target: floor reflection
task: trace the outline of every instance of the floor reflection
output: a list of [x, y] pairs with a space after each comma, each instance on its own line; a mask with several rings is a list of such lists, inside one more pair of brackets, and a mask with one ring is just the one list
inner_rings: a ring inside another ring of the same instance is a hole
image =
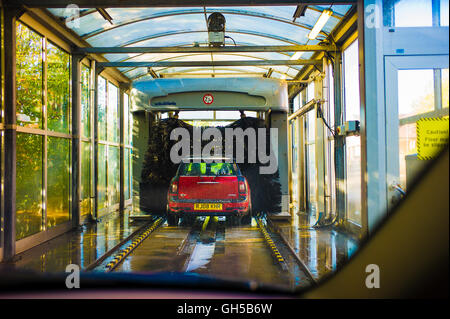
[[[17, 256], [14, 263], [8, 265], [0, 264], [0, 268], [13, 267], [43, 272], [63, 272], [68, 264], [78, 264], [83, 269], [99, 258], [143, 224], [129, 223], [129, 211], [112, 214], [100, 222], [83, 226], [80, 230], [69, 232], [36, 247]], [[252, 228], [228, 228], [217, 231], [215, 243], [199, 243], [185, 265], [185, 271], [235, 278], [258, 280], [273, 283], [280, 281], [291, 282], [292, 278], [284, 278], [273, 263], [272, 258], [253, 221]], [[294, 213], [291, 222], [274, 222], [316, 279], [331, 273], [348, 260], [358, 248], [358, 242], [347, 234], [328, 228], [315, 229], [311, 226], [315, 224], [315, 214], [300, 213]], [[183, 269], [184, 257], [174, 258], [189, 229], [178, 227], [165, 227], [149, 241], [140, 247], [141, 255], [136, 252], [118, 267], [118, 271], [170, 271]]]
[[311, 226], [315, 224], [315, 214], [310, 214], [303, 212], [293, 212], [293, 217], [291, 222], [276, 222], [276, 224], [283, 233], [284, 237], [289, 241], [291, 245], [309, 269], [313, 276], [318, 279], [334, 271], [354, 254], [358, 247], [358, 243], [356, 239], [348, 234], [336, 230], [331, 228], [322, 228], [316, 229]]
[[64, 272], [68, 264], [77, 264], [83, 269], [92, 263], [138, 228], [141, 224], [130, 224], [129, 219], [130, 211], [127, 210], [121, 213], [117, 212], [105, 217], [102, 221], [81, 226], [81, 229], [72, 231], [64, 234], [22, 253], [17, 255], [13, 264], [5, 265], [0, 265], [4, 267], [13, 267], [42, 272]]

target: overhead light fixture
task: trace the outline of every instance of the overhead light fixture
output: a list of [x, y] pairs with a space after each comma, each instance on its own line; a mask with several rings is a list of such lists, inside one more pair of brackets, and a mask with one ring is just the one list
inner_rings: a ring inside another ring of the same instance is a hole
[[297, 60], [302, 56], [304, 52], [300, 51], [295, 52], [291, 57], [290, 60]]
[[215, 47], [219, 47], [224, 45], [225, 39], [225, 22], [226, 22], [225, 18], [221, 13], [215, 12], [209, 16], [207, 20], [208, 36], [208, 40], [210, 45]]
[[333, 12], [334, 11], [328, 10], [324, 10], [321, 14], [319, 18], [316, 22], [313, 28], [308, 35], [308, 37], [310, 40], [314, 40], [321, 31], [327, 22], [330, 17], [332, 16]]

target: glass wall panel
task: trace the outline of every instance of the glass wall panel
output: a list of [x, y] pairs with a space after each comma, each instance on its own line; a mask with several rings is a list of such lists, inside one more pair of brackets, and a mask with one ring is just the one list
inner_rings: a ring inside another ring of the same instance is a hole
[[70, 102], [71, 98], [70, 93], [70, 55], [61, 49], [49, 42], [48, 41], [47, 48], [47, 126], [49, 130], [56, 131], [68, 134], [70, 131]]
[[347, 165], [346, 170], [347, 186], [346, 184], [347, 192], [347, 211], [349, 220], [353, 221], [359, 225], [361, 224], [361, 164], [360, 137], [356, 136], [346, 137], [346, 146], [345, 150], [346, 154], [346, 161]]
[[293, 112], [296, 112], [300, 107], [300, 94], [298, 94], [293, 100]]
[[[433, 112], [438, 110], [440, 106], [435, 101], [437, 90], [441, 86], [441, 98], [442, 108], [448, 108], [448, 69], [410, 69], [406, 70], [398, 70], [398, 99], [399, 121], [398, 141], [399, 163], [399, 181], [402, 189], [407, 190], [426, 162], [417, 160], [417, 141], [416, 122], [419, 114], [428, 113], [420, 117], [431, 118], [439, 117]], [[435, 76], [435, 74], [440, 75], [440, 78]]]
[[307, 174], [308, 188], [309, 208], [315, 208], [314, 204], [316, 203], [316, 194], [315, 190], [316, 188], [316, 180], [315, 159], [315, 144], [311, 144], [307, 146], [307, 167], [308, 165]]
[[296, 176], [297, 172], [297, 165], [296, 167], [297, 160], [298, 142], [296, 133], [298, 129], [297, 126], [297, 121], [294, 120], [290, 122], [291, 146], [290, 144], [291, 149], [292, 147], [291, 158], [291, 167], [292, 171]]
[[384, 26], [407, 27], [421, 27], [444, 26], [449, 26], [449, 0], [383, 0], [384, 20]]
[[40, 135], [36, 135], [21, 133], [17, 133], [17, 158], [16, 165], [17, 169], [16, 186], [16, 239], [18, 240], [41, 231], [43, 222], [42, 215], [42, 199], [43, 153], [42, 138]]
[[430, 112], [434, 110], [434, 71], [430, 69], [419, 70], [400, 70], [398, 73], [398, 86], [399, 106], [398, 110], [400, 119], [413, 115]]
[[[218, 119], [231, 119], [235, 120], [240, 119], [241, 115], [239, 111], [215, 111], [215, 118]], [[245, 112], [246, 116], [253, 116], [249, 113], [253, 113], [252, 112]]]
[[308, 143], [314, 143], [315, 139], [315, 110], [312, 110], [307, 113], [307, 139]]
[[432, 26], [432, 0], [401, 0], [395, 2], [394, 9], [394, 19], [396, 27], [425, 27]]
[[[356, 136], [346, 137], [346, 142], [345, 151], [346, 155], [347, 205], [347, 218], [353, 222], [359, 225], [361, 224], [361, 155], [360, 137]], [[354, 41], [343, 53], [344, 67], [344, 101], [345, 121], [356, 120], [360, 120], [360, 107], [359, 84], [359, 69], [358, 46], [358, 41]]]
[[108, 196], [110, 205], [114, 205], [119, 203], [120, 195], [120, 158], [119, 147], [109, 146], [108, 149]]
[[130, 178], [130, 149], [126, 148], [124, 150], [124, 184], [124, 196], [125, 200], [131, 199], [130, 198], [130, 192], [131, 188]]
[[416, 126], [415, 122], [410, 124], [406, 124], [399, 127], [399, 167], [400, 171], [399, 173], [400, 181], [400, 185], [402, 185], [403, 189], [406, 189], [407, 181], [407, 167], [406, 169], [408, 155], [414, 155], [417, 153], [416, 144], [417, 137], [416, 132]]
[[91, 110], [90, 105], [90, 69], [83, 65], [81, 69], [81, 132], [83, 137], [90, 138], [90, 121], [91, 119], [90, 114]]
[[441, 77], [442, 99], [442, 107], [445, 108], [449, 108], [449, 70], [448, 68], [446, 69], [442, 69], [441, 72]]
[[449, 0], [440, 0], [440, 25], [443, 26], [449, 26]]
[[115, 142], [119, 142], [120, 140], [119, 135], [120, 137], [119, 114], [119, 104], [118, 95], [119, 91], [117, 87], [109, 82], [108, 83], [108, 93], [107, 116], [107, 133], [108, 141]]
[[307, 87], [307, 101], [311, 101], [314, 98], [315, 84], [314, 82], [310, 82]]
[[16, 104], [17, 110], [17, 124], [23, 126], [34, 128], [42, 128], [43, 71], [42, 49], [43, 38], [23, 24], [17, 22], [16, 60], [16, 84], [17, 100]]
[[334, 146], [335, 144], [334, 140], [331, 140], [329, 144], [329, 189], [331, 202], [330, 200], [329, 204], [329, 208], [331, 212], [336, 212], [336, 182], [335, 161], [335, 150]]
[[124, 93], [123, 96], [123, 104], [124, 102], [123, 108], [123, 112], [124, 112], [123, 116], [124, 120], [123, 119], [124, 127], [124, 141], [125, 145], [130, 145], [131, 141], [131, 129], [130, 131], [131, 125], [131, 120], [130, 122], [131, 116], [129, 106], [129, 98], [128, 94]]
[[102, 77], [98, 77], [98, 136], [99, 140], [106, 140], [106, 127], [107, 123], [106, 102], [106, 80]]
[[[315, 111], [313, 110], [308, 112], [306, 116], [306, 136], [307, 146], [306, 150], [307, 180], [308, 206], [311, 209], [315, 209], [316, 197], [316, 175], [315, 152], [315, 123], [316, 125]], [[313, 214], [315, 211], [309, 211]]]
[[69, 208], [71, 183], [70, 175], [71, 161], [71, 146], [70, 139], [54, 137], [48, 137], [48, 152], [47, 156], [48, 160], [47, 167], [47, 227], [49, 228], [70, 220], [70, 212]]
[[107, 156], [106, 152], [107, 148], [106, 145], [100, 144], [98, 146], [98, 184], [97, 188], [98, 194], [98, 203], [99, 209], [105, 208], [107, 205], [107, 165], [106, 167]]
[[213, 119], [214, 115], [214, 112], [212, 111], [181, 111], [179, 114], [179, 119]]
[[82, 142], [81, 147], [81, 201], [80, 208], [82, 217], [84, 215], [90, 214], [91, 210], [90, 190], [91, 190], [91, 142]]

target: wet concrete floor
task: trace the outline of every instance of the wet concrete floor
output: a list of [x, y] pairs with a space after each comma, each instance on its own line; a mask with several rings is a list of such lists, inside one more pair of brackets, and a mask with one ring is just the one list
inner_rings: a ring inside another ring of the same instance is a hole
[[334, 271], [341, 265], [351, 258], [358, 248], [358, 240], [346, 233], [341, 232], [329, 227], [319, 228], [313, 228], [315, 221], [315, 216], [302, 212], [293, 214], [298, 219], [291, 222], [274, 222], [277, 228], [289, 242], [316, 280], [320, 279]]
[[289, 269], [282, 269], [280, 265], [273, 257], [254, 219], [251, 226], [234, 226], [226, 225], [225, 221], [220, 221], [216, 218], [212, 218], [205, 229], [201, 229], [201, 220], [197, 219], [197, 224], [190, 228], [181, 226], [176, 227], [162, 226], [145, 241], [117, 267], [114, 271], [151, 272], [183, 272], [194, 273], [222, 279], [237, 281], [252, 281], [266, 284], [271, 286], [290, 289], [309, 286], [312, 282], [297, 265], [290, 265]]
[[[115, 271], [126, 272], [188, 272], [234, 280], [254, 281], [286, 287], [301, 287], [311, 284], [304, 271], [293, 262], [293, 257], [289, 261], [289, 271], [282, 270], [271, 255], [270, 251], [254, 221], [251, 226], [231, 226], [219, 221], [213, 220], [203, 233], [201, 223], [195, 227], [182, 224], [176, 227], [170, 227], [165, 224], [149, 236], [132, 254], [119, 264]], [[121, 214], [115, 213], [97, 223], [86, 225], [80, 230], [67, 233], [18, 255], [13, 263], [0, 264], [0, 270], [11, 267], [42, 272], [63, 272], [68, 264], [78, 264], [83, 269], [102, 256], [118, 243], [140, 227], [143, 223], [131, 223], [128, 217], [131, 212], [127, 211]], [[352, 256], [357, 249], [358, 243], [354, 238], [330, 228], [316, 229], [312, 228], [314, 221], [310, 215], [300, 213], [295, 215], [291, 222], [275, 221], [277, 227], [303, 261], [315, 279], [320, 279], [333, 271]]]
[[121, 213], [113, 213], [107, 216], [97, 223], [91, 223], [83, 226], [78, 230], [71, 231], [17, 255], [14, 259], [14, 263], [0, 263], [0, 270], [12, 267], [41, 272], [64, 272], [68, 264], [77, 264], [83, 269], [102, 256], [141, 225], [129, 222], [129, 217], [130, 211], [127, 210]]

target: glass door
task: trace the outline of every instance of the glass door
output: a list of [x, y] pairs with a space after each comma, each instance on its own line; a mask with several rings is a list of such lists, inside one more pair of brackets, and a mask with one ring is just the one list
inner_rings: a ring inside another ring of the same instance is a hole
[[387, 179], [388, 207], [392, 208], [395, 203], [406, 194], [418, 173], [428, 161], [417, 158], [417, 137], [416, 130], [418, 120], [425, 118], [439, 118], [448, 117], [449, 111], [448, 95], [449, 97], [448, 76], [449, 69], [448, 55], [438, 55], [436, 56], [418, 56], [386, 57], [385, 69], [386, 109]]

